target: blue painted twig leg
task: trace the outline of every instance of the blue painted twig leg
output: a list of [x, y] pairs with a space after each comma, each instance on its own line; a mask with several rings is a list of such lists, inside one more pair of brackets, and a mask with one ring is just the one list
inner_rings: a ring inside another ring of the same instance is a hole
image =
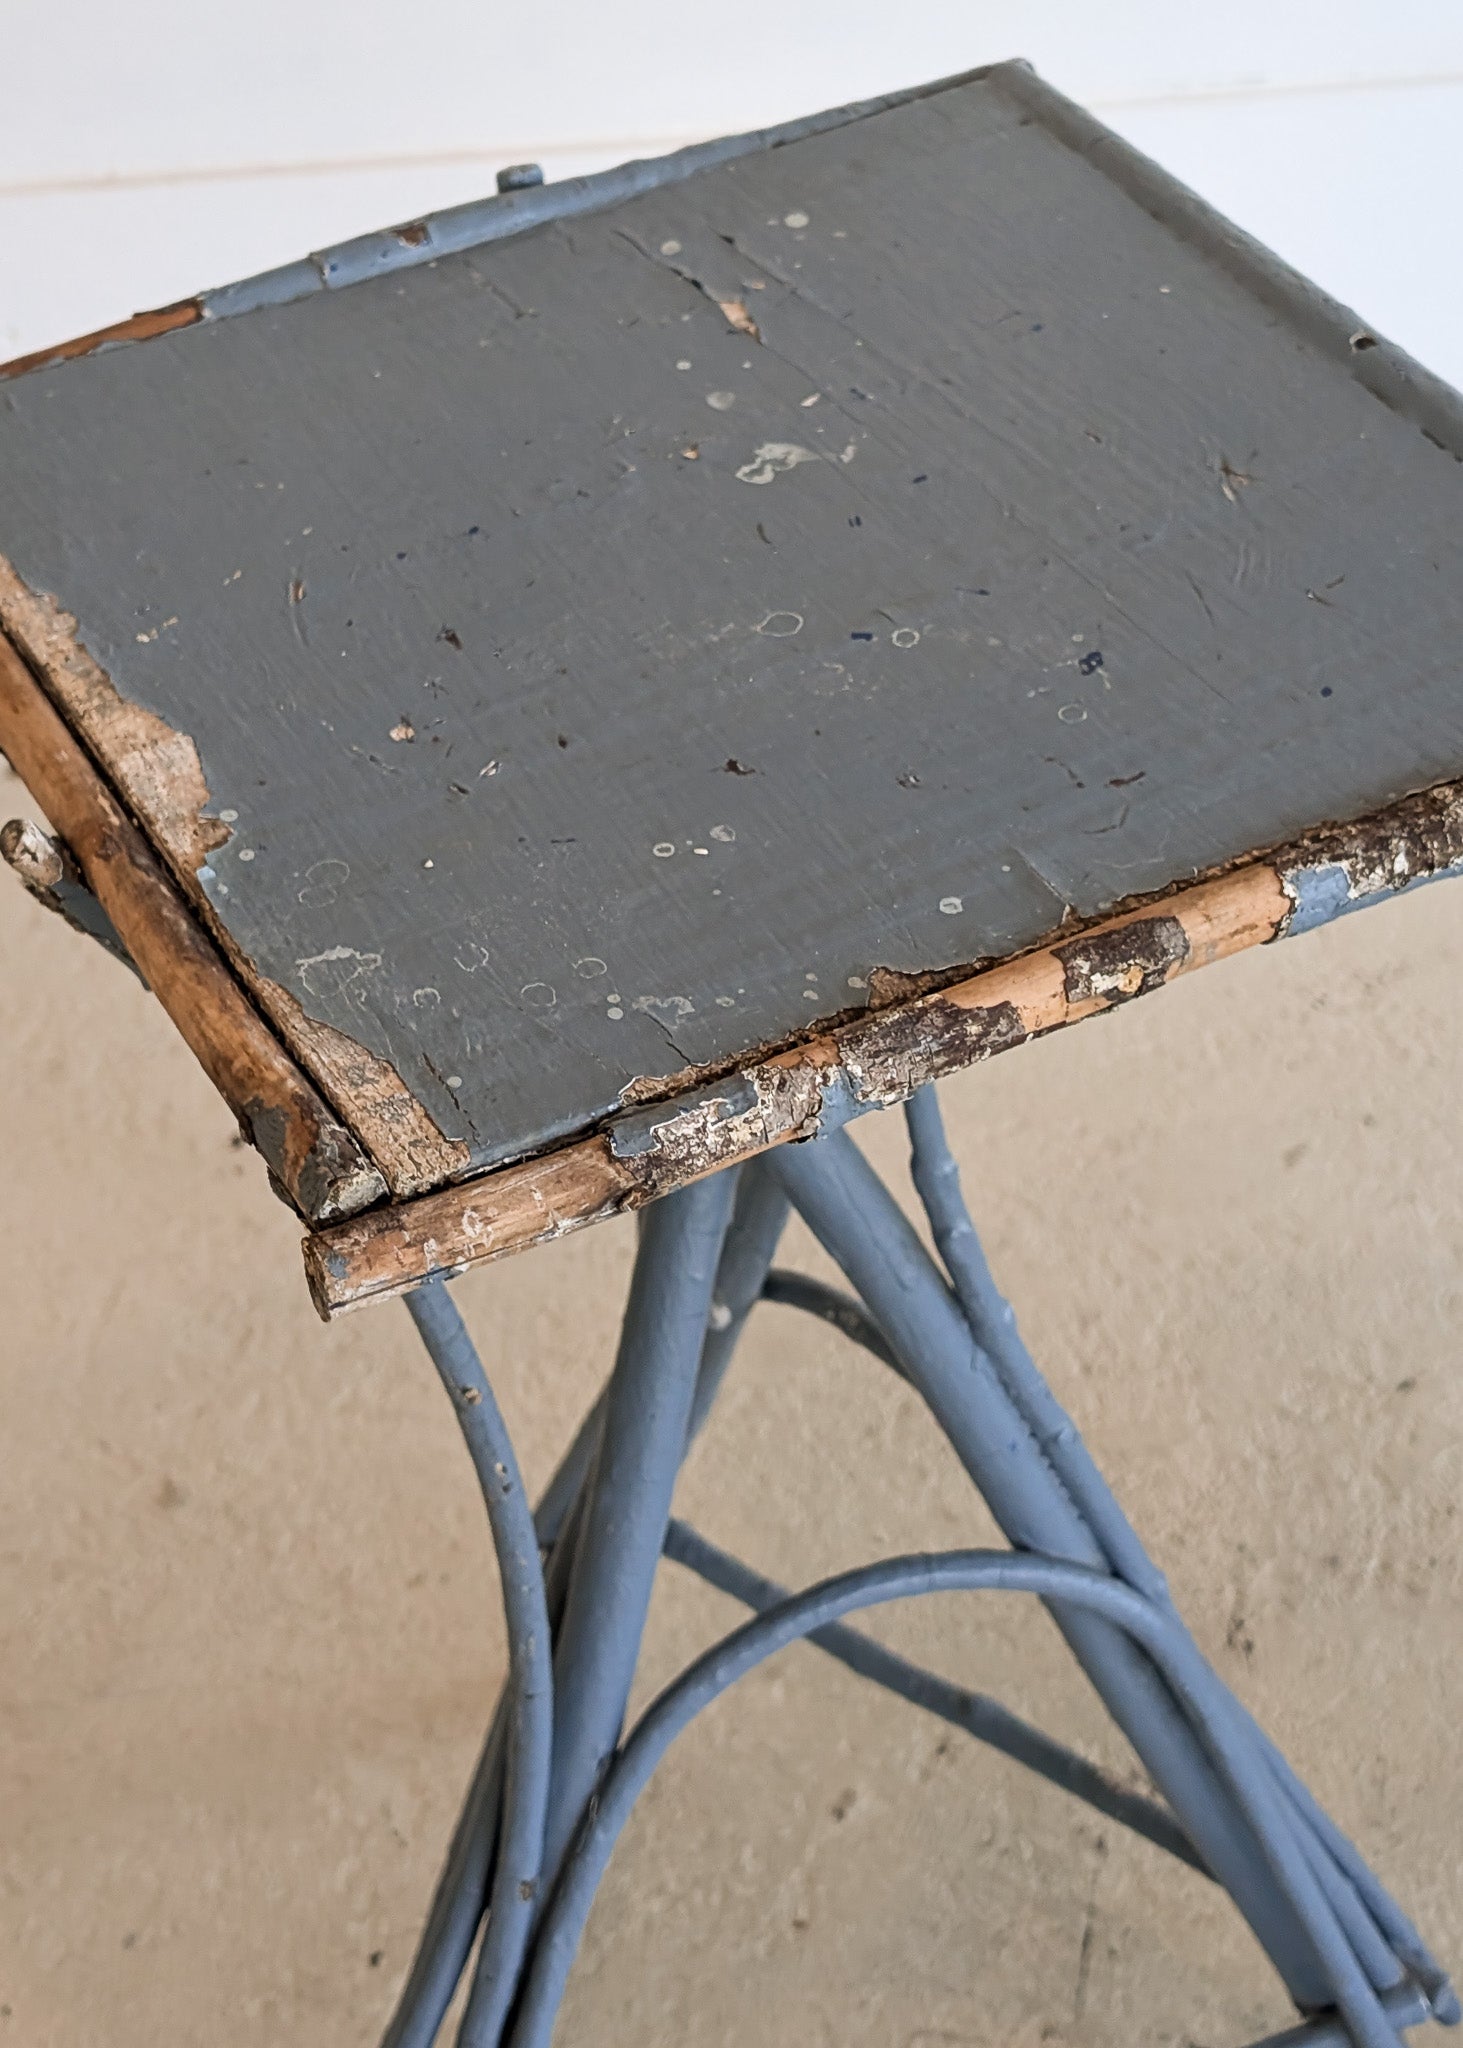
[[[488, 1497], [510, 1611], [510, 1685], [486, 1741], [416, 1960], [385, 2040], [386, 2048], [431, 2048], [484, 1916], [487, 1924], [460, 2040], [463, 2048], [546, 2048], [593, 1892], [635, 1798], [668, 1745], [700, 1708], [780, 1646], [805, 1637], [853, 1669], [993, 1744], [1224, 1884], [1276, 1965], [1304, 2019], [1260, 2048], [1396, 2048], [1403, 2027], [1460, 2016], [1448, 1979], [1414, 1928], [1202, 1657], [1150, 1559], [1025, 1347], [983, 1259], [930, 1091], [908, 1107], [914, 1181], [929, 1218], [943, 1274], [846, 1134], [829, 1135], [668, 1197], [645, 1216], [616, 1367], [533, 1517], [534, 1568], [524, 1566], [526, 1509]], [[676, 1470], [710, 1410], [744, 1320], [759, 1297], [819, 1314], [884, 1360], [920, 1391], [1015, 1548], [890, 1560], [789, 1595], [669, 1516]], [[886, 1600], [955, 1588], [1024, 1592], [1042, 1599], [1167, 1799], [1166, 1807], [1125, 1790], [999, 1706], [892, 1656], [841, 1618]], [[619, 1739], [656, 1561], [662, 1551], [753, 1608], [753, 1618], [694, 1662]], [[486, 1492], [512, 1463], [488, 1452], [501, 1423], [465, 1334], [441, 1287], [422, 1290], [412, 1309], [455, 1401]], [[796, 1208], [856, 1288], [857, 1299], [770, 1265], [789, 1206]], [[542, 1755], [545, 1688], [526, 1687], [528, 1614], [554, 1635], [553, 1774], [520, 1760]], [[536, 1828], [542, 1848], [540, 1883], [522, 1877]]]

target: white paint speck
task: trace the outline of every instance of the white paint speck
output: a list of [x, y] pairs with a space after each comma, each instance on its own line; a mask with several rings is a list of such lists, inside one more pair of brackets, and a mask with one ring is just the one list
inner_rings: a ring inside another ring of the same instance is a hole
[[756, 448], [752, 460], [737, 469], [735, 473], [738, 480], [755, 485], [769, 485], [774, 477], [801, 464], [819, 460], [817, 452], [797, 444], [778, 442], [765, 442]]
[[[337, 991], [346, 984], [381, 967], [382, 957], [380, 953], [363, 953], [343, 945], [338, 945], [315, 955], [297, 959], [295, 965], [304, 986], [311, 994], [324, 995]], [[321, 969], [340, 970], [322, 973]], [[345, 962], [354, 963], [346, 968]]]
[[729, 996], [719, 996], [715, 998], [715, 1002], [718, 1007], [729, 1008], [734, 1007], [735, 1003], [735, 999]]
[[689, 998], [683, 995], [655, 996], [643, 995], [634, 999], [632, 1007], [647, 1014], [666, 1013], [673, 1022], [690, 1015], [694, 1014], [694, 1005]]
[[441, 1000], [440, 991], [435, 987], [428, 986], [419, 988], [413, 991], [413, 1005], [419, 1009], [429, 1009], [439, 1007]]
[[589, 979], [597, 978], [607, 973], [607, 964], [596, 956], [586, 956], [574, 962], [574, 972], [582, 978]]
[[805, 988], [802, 992], [804, 1000], [815, 1002], [818, 1000], [818, 990], [811, 988]]
[[921, 636], [917, 629], [907, 627], [895, 629], [891, 635], [892, 644], [897, 648], [906, 649], [911, 648], [918, 644]]
[[821, 394], [817, 392], [813, 392], [800, 401], [800, 405], [804, 408], [810, 408], [814, 406], [819, 402]]
[[662, 841], [655, 844], [652, 849], [654, 857], [661, 859], [666, 859], [672, 857], [675, 851], [674, 843]]
[[940, 899], [939, 909], [942, 914], [953, 916], [963, 914], [963, 901], [961, 897], [952, 895]]
[[792, 637], [800, 631], [804, 624], [804, 616], [793, 611], [776, 611], [765, 616], [755, 629], [760, 634], [770, 637]]
[[809, 216], [804, 210], [795, 210], [786, 214], [783, 218], [783, 225], [795, 230], [806, 228], [809, 224]]
[[1057, 715], [1062, 722], [1069, 723], [1084, 722], [1087, 716], [1086, 708], [1080, 704], [1073, 703], [1059, 707]]
[[555, 989], [545, 982], [535, 981], [525, 985], [520, 990], [520, 999], [527, 1007], [545, 1009], [556, 1006], [557, 996]]
[[623, 1009], [618, 1006], [612, 1005], [607, 1008], [606, 1014], [609, 1021], [621, 1021], [624, 1015]]
[[850, 442], [842, 450], [839, 458], [842, 463], [847, 464], [853, 460], [857, 453], [857, 444]]
[[677, 239], [667, 239], [660, 244], [660, 254], [667, 256], [673, 256], [681, 253], [682, 245]]
[[851, 976], [847, 978], [847, 987], [854, 989], [866, 989], [868, 984], [866, 978], [858, 976]]
[[733, 1316], [730, 1307], [722, 1301], [713, 1301], [708, 1318], [709, 1326], [715, 1330], [723, 1330], [731, 1326]]
[[675, 365], [676, 369], [681, 372], [688, 371], [692, 368], [692, 363], [690, 359], [678, 359]]
[[709, 848], [700, 846], [692, 846], [692, 854], [705, 857], [709, 855]]
[[255, 858], [255, 850], [246, 848], [240, 851], [238, 857], [241, 862], [252, 862]]
[[736, 835], [734, 829], [726, 825], [714, 825], [710, 830], [710, 837], [721, 843], [731, 843], [735, 841]]
[[714, 390], [707, 393], [705, 402], [711, 408], [718, 411], [724, 411], [730, 409], [735, 403], [735, 393], [724, 390]]
[[229, 808], [219, 811], [220, 821], [231, 824], [237, 821], [239, 814], [236, 808]]
[[422, 866], [424, 870], [430, 870], [434, 868], [434, 861], [430, 858], [423, 860]]

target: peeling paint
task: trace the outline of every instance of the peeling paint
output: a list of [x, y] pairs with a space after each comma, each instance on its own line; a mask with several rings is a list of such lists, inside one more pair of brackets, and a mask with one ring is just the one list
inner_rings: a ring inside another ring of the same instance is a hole
[[1278, 863], [1281, 881], [1293, 906], [1280, 936], [1296, 936], [1410, 887], [1463, 873], [1463, 784], [1448, 784], [1407, 798], [1369, 821], [1318, 835]]
[[718, 1165], [793, 1136], [816, 1130], [823, 1105], [824, 1070], [801, 1058], [734, 1074], [724, 1081], [660, 1106], [634, 1111], [615, 1120], [608, 1134], [613, 1157], [628, 1166], [645, 1200]]
[[1066, 999], [1073, 1006], [1096, 1000], [1111, 1003], [1125, 1002], [1162, 984], [1186, 965], [1190, 946], [1182, 924], [1177, 917], [1162, 915], [1127, 924], [1114, 931], [1093, 933], [1053, 949], [1063, 968]]
[[[396, 1199], [409, 1199], [460, 1175], [470, 1166], [470, 1147], [447, 1137], [391, 1064], [348, 1035], [308, 1015], [288, 991], [270, 982], [260, 997], [288, 1044], [309, 1048], [309, 1064], [322, 1090], [349, 1121]], [[349, 949], [337, 948], [336, 955], [349, 955]]]
[[868, 1108], [900, 1102], [940, 1074], [989, 1057], [1025, 1041], [1032, 1034], [1015, 1003], [1003, 1000], [966, 1009], [940, 994], [880, 1014], [837, 1035], [837, 1041], [855, 1100]]
[[0, 624], [36, 668], [45, 675], [74, 725], [90, 738], [112, 767], [131, 802], [176, 867], [192, 875], [208, 864], [209, 855], [229, 840], [232, 828], [220, 819], [203, 815], [211, 796], [197, 748], [190, 736], [175, 731], [152, 712], [125, 698], [79, 640], [77, 622], [49, 595], [31, 591], [4, 557], [0, 555]]
[[[370, 1201], [384, 1191], [401, 1200], [458, 1177], [470, 1163], [469, 1147], [446, 1137], [390, 1064], [347, 1035], [309, 1015], [296, 997], [243, 960], [209, 899], [210, 855], [230, 839], [237, 811], [213, 818], [204, 814], [211, 795], [196, 744], [148, 710], [124, 698], [78, 637], [77, 622], [51, 598], [31, 590], [0, 555], [0, 624], [45, 678], [71, 721], [109, 766], [126, 800], [144, 823], [224, 955], [293, 1054], [374, 1161]], [[310, 976], [328, 972], [346, 980], [380, 966], [380, 957], [338, 945], [297, 963], [303, 989], [318, 996]], [[347, 863], [325, 861], [312, 868], [305, 884], [326, 901], [349, 871]], [[368, 1183], [357, 1174], [328, 1212], [343, 1214]], [[318, 1175], [346, 1173], [344, 1133], [339, 1158], [321, 1154]], [[271, 1126], [255, 1118], [258, 1129], [272, 1143]], [[292, 1176], [276, 1166], [282, 1180], [293, 1187]], [[333, 1200], [315, 1188], [310, 1200]]]

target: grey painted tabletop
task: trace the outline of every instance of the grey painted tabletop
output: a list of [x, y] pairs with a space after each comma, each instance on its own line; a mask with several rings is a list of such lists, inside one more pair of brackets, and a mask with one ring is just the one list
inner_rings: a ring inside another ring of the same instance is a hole
[[118, 689], [197, 743], [215, 815], [232, 828], [203, 875], [214, 909], [259, 971], [386, 1060], [477, 1167], [585, 1128], [656, 1078], [774, 1044], [880, 996], [881, 972], [926, 975], [1018, 951], [1058, 926], [1463, 771], [1463, 480], [1456, 400], [1027, 75], [1005, 69], [760, 148], [605, 204], [373, 276], [31, 373], [0, 387], [0, 548], [31, 587], [55, 594]]

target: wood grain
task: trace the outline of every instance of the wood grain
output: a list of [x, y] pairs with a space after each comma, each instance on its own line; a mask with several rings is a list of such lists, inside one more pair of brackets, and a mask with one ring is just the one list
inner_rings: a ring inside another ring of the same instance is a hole
[[196, 298], [161, 308], [139, 313], [119, 322], [0, 364], [0, 382], [59, 362], [89, 355], [109, 345], [147, 339], [198, 323], [203, 317], [202, 306]]
[[386, 1193], [381, 1177], [275, 1039], [187, 909], [159, 862], [9, 641], [0, 637], [0, 746], [50, 818], [153, 991], [291, 1200], [308, 1220], [322, 1223], [351, 1213]]

